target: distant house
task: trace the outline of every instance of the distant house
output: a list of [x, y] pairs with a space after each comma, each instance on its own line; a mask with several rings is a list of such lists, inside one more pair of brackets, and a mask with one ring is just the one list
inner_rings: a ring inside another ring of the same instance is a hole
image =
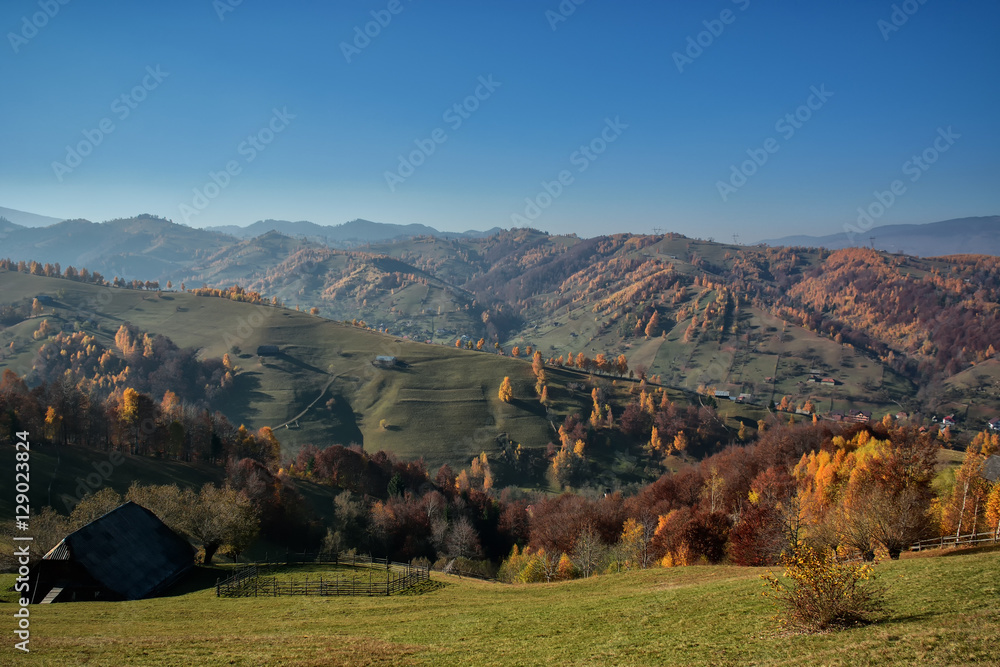
[[830, 385], [837, 385], [838, 381], [834, 378], [827, 377], [820, 380], [821, 384]]
[[909, 415], [905, 412], [899, 412], [894, 415], [894, 416], [897, 421], [904, 421], [908, 419]]
[[988, 423], [988, 425], [991, 430], [1000, 431], [1000, 418], [995, 418]]
[[51, 296], [43, 294], [39, 294], [34, 298], [42, 305], [55, 305], [55, 300]]
[[845, 415], [839, 411], [835, 411], [828, 414], [828, 419], [835, 421], [845, 421]]
[[395, 367], [398, 363], [396, 356], [378, 355], [375, 359], [373, 363], [374, 365], [384, 367]]
[[716, 390], [713, 395], [717, 398], [721, 398], [730, 399], [730, 392], [723, 390]]
[[262, 345], [257, 348], [257, 355], [261, 357], [268, 356], [277, 356], [281, 353], [277, 345]]
[[844, 419], [852, 421], [859, 423], [868, 423], [871, 419], [871, 412], [865, 411], [858, 410], [854, 411], [850, 411]]
[[956, 425], [956, 421], [954, 415], [946, 415], [942, 420], [942, 424], [949, 426]]
[[150, 511], [135, 503], [127, 502], [67, 536], [35, 565], [29, 576], [32, 603], [95, 600], [137, 600], [161, 592], [179, 580], [194, 566], [194, 549], [185, 539], [175, 533]]
[[746, 403], [752, 402], [754, 396], [750, 393], [740, 393], [736, 400], [737, 402]]
[[996, 455], [991, 455], [986, 461], [981, 472], [981, 476], [988, 481], [995, 483], [1000, 479], [1000, 456]]

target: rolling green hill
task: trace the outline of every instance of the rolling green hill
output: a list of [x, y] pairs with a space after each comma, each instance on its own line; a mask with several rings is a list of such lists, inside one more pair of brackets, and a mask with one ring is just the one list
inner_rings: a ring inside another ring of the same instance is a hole
[[[152, 292], [112, 288], [13, 272], [2, 272], [0, 283], [6, 301], [29, 301], [37, 294], [51, 295], [55, 305], [44, 306], [42, 314], [1, 330], [0, 339], [4, 351], [0, 366], [30, 377], [35, 353], [43, 341], [32, 338], [44, 318], [57, 329], [86, 331], [107, 347], [113, 348], [115, 332], [124, 323], [171, 338], [178, 346], [198, 348], [200, 358], [220, 358], [228, 352], [236, 361], [235, 390], [216, 406], [235, 423], [273, 427], [287, 455], [293, 455], [301, 446], [360, 443], [369, 451], [384, 449], [407, 459], [424, 458], [430, 468], [446, 462], [466, 466], [469, 459], [483, 451], [494, 452], [499, 446], [498, 437], [538, 448], [556, 438], [554, 428], [566, 414], [589, 411], [590, 398], [585, 375], [574, 370], [548, 369], [552, 418], [534, 395], [535, 379], [528, 360], [414, 342], [291, 310], [177, 292]], [[498, 387], [508, 375], [514, 384], [514, 399], [509, 405], [498, 400]], [[396, 357], [402, 365], [383, 369], [372, 363], [379, 354]], [[259, 345], [278, 345], [280, 355], [257, 357]], [[608, 380], [609, 391], [624, 391], [625, 384], [615, 389]]]
[[[408, 346], [415, 341], [452, 345], [464, 337], [508, 350], [532, 346], [548, 358], [625, 354], [631, 367], [680, 392], [749, 394], [758, 407], [753, 416], [787, 396], [793, 410], [809, 404], [822, 414], [862, 409], [877, 418], [904, 411], [929, 423], [931, 414], [958, 414], [960, 428], [972, 433], [1000, 414], [1000, 391], [989, 372], [972, 370], [997, 359], [994, 343], [1000, 335], [1000, 261], [986, 256], [916, 258], [856, 248], [838, 251], [729, 245], [670, 234], [655, 236], [620, 235], [583, 239], [527, 229], [503, 231], [485, 238], [411, 238], [340, 251], [274, 232], [240, 241], [214, 234], [203, 252], [183, 253], [203, 232], [147, 217], [113, 223], [131, 248], [115, 261], [145, 262], [153, 277], [172, 276], [174, 285], [227, 287], [235, 283], [332, 320], [353, 321], [392, 335], [391, 341], [366, 337], [359, 343], [342, 330], [299, 334], [305, 315], [261, 309], [253, 316], [267, 322], [262, 328], [239, 323], [250, 315], [186, 300], [185, 293], [142, 293], [146, 301], [123, 319], [217, 358], [235, 345], [248, 355], [262, 342], [284, 346], [285, 355], [270, 362], [243, 357], [239, 396], [223, 407], [235, 420], [283, 427], [280, 436], [292, 449], [310, 441], [355, 441], [407, 452], [411, 434], [424, 435], [412, 413], [436, 421], [438, 413], [422, 409], [414, 395], [396, 392], [407, 383], [375, 381], [363, 362], [399, 343], [421, 366], [418, 392], [454, 390], [470, 398], [448, 412], [471, 426], [456, 437], [482, 446], [502, 433], [544, 445], [552, 428], [538, 415], [508, 420], [490, 396], [504, 374], [530, 382], [514, 362], [459, 356], [471, 371], [443, 371]], [[32, 333], [30, 323], [14, 324], [2, 334], [22, 339]], [[15, 348], [6, 362], [25, 369], [32, 355]], [[83, 223], [79, 245], [87, 246], [101, 226]], [[198, 318], [198, 311], [218, 311], [223, 330]], [[297, 417], [308, 407], [327, 427]], [[72, 295], [62, 303], [75, 309], [89, 295]], [[451, 444], [427, 445], [438, 461]], [[395, 414], [389, 400], [411, 407]], [[239, 327], [252, 329], [252, 335], [235, 335]], [[489, 438], [470, 435], [491, 431]]]

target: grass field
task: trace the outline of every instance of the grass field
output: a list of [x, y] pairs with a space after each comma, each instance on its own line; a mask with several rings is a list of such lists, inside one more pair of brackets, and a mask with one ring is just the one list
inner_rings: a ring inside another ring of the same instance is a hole
[[[31, 607], [31, 654], [15, 656], [12, 638], [0, 651], [0, 663], [31, 665], [570, 665], [950, 665], [995, 664], [1000, 651], [1000, 588], [996, 576], [1000, 553], [995, 550], [934, 557], [909, 557], [879, 566], [883, 580], [889, 585], [889, 613], [881, 623], [822, 635], [786, 635], [774, 630], [769, 602], [761, 597], [760, 570], [725, 566], [660, 569], [553, 584], [508, 586], [435, 575], [420, 595], [379, 598], [300, 598], [216, 599], [212, 572], [202, 573], [202, 589], [191, 583], [170, 597], [123, 603], [71, 603]], [[0, 589], [8, 591], [13, 575], [2, 576]]]

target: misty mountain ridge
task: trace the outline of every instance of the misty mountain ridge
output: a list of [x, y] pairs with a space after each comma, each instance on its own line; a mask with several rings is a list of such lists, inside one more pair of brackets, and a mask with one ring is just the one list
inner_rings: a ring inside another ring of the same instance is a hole
[[46, 227], [60, 222], [64, 219], [51, 217], [4, 207], [0, 207], [0, 218], [19, 226], [31, 228]]
[[308, 221], [291, 221], [267, 219], [259, 221], [245, 227], [233, 225], [210, 227], [205, 227], [206, 231], [218, 232], [244, 239], [255, 238], [273, 230], [288, 236], [317, 240], [328, 245], [351, 245], [411, 238], [417, 236], [430, 236], [440, 238], [481, 238], [496, 234], [502, 229], [497, 227], [484, 231], [470, 230], [463, 232], [444, 232], [425, 225], [381, 223], [358, 219], [337, 225], [321, 225]]
[[901, 224], [878, 226], [858, 232], [858, 224], [840, 233], [823, 236], [795, 235], [761, 241], [766, 245], [775, 246], [819, 247], [835, 250], [852, 247], [870, 247], [889, 252], [924, 257], [966, 254], [1000, 255], [1000, 216], [982, 216], [955, 219], [925, 224]]

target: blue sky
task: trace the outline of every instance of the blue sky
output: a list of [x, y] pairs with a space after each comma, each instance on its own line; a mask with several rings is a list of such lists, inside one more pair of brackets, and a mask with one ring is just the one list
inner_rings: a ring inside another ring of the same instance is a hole
[[[253, 0], [124, 1], [8, 0], [0, 10], [0, 64], [5, 95], [0, 111], [0, 205], [47, 215], [102, 220], [148, 212], [196, 226], [248, 224], [265, 217], [336, 224], [357, 218], [458, 230], [527, 224], [555, 233], [595, 234], [660, 228], [698, 237], [752, 241], [795, 233], [828, 234], [852, 222], [898, 179], [906, 186], [874, 223], [922, 222], [1000, 213], [998, 105], [1000, 7], [995, 1], [894, 3], [869, 1], [774, 3], [753, 0], [692, 2], [393, 0], [276, 3]], [[925, 152], [935, 160], [910, 176], [905, 163]]]

